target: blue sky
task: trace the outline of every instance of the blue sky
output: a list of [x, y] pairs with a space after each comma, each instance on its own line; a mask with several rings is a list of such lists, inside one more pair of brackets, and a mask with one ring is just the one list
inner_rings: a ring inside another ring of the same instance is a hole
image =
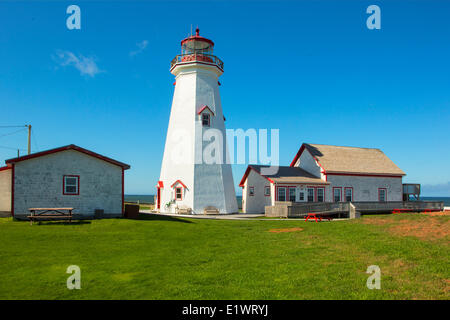
[[[225, 62], [225, 72], [221, 79], [221, 94], [227, 128], [280, 128], [280, 164], [288, 166], [302, 142], [380, 148], [407, 174], [405, 181], [422, 183], [425, 195], [450, 196], [450, 46], [449, 1], [183, 1], [127, 1], [45, 1], [1, 1], [0, 6], [0, 125], [19, 125], [31, 123], [34, 129], [33, 150], [43, 150], [73, 143], [130, 164], [133, 168], [126, 172], [126, 194], [153, 194], [158, 179], [172, 99], [174, 78], [169, 71], [170, 60], [180, 52], [180, 41], [190, 33], [191, 25], [200, 27], [200, 34], [216, 42], [215, 53]], [[26, 149], [26, 132], [3, 136], [18, 129], [0, 128], [0, 161], [14, 157], [18, 152], [4, 147]], [[366, 9], [371, 3], [381, 7], [381, 30], [368, 30]], [[68, 30], [66, 9], [72, 3], [81, 7], [81, 30]], [[234, 165], [233, 174], [237, 185], [245, 169], [245, 165]]]

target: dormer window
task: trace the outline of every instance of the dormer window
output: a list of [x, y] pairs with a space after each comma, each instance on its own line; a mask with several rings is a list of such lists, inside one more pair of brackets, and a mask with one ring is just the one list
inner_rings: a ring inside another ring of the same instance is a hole
[[208, 113], [202, 113], [202, 126], [208, 126], [209, 128], [210, 124], [210, 114]]

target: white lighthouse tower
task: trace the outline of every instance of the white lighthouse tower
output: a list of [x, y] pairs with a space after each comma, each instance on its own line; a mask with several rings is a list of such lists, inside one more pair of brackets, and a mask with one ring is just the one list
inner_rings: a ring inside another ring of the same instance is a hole
[[[160, 176], [157, 186], [157, 193], [155, 207], [157, 211], [168, 213], [184, 213], [203, 214], [204, 212], [225, 214], [238, 212], [237, 202], [232, 175], [231, 165], [226, 163], [227, 155], [225, 125], [219, 91], [219, 77], [223, 72], [223, 62], [213, 54], [214, 42], [201, 36], [197, 27], [196, 34], [181, 41], [181, 54], [172, 59], [170, 72], [175, 76], [175, 88]], [[220, 148], [212, 152], [213, 158], [221, 157], [222, 161], [212, 161], [205, 156], [211, 155], [209, 141], [214, 141]], [[218, 139], [217, 132], [222, 140]]]

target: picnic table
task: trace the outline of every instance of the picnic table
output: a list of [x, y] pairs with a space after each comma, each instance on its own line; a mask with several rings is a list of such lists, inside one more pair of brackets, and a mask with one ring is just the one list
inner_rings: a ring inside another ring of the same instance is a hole
[[308, 221], [309, 219], [313, 219], [317, 222], [318, 222], [318, 218], [320, 222], [323, 218], [328, 220], [328, 221], [332, 220], [331, 216], [318, 213], [308, 213], [307, 217], [306, 217], [305, 221]]
[[75, 208], [29, 208], [30, 214], [28, 217], [30, 219], [30, 223], [31, 225], [34, 223], [32, 222], [36, 220], [40, 221], [44, 219], [49, 220], [57, 219], [58, 220], [67, 220], [72, 221], [72, 212]]

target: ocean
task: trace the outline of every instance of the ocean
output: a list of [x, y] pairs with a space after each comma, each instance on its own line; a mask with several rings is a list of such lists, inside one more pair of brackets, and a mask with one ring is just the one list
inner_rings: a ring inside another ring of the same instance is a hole
[[[137, 202], [150, 204], [154, 204], [154, 195], [125, 195], [125, 201], [128, 202]], [[421, 197], [421, 200], [428, 201], [442, 201], [444, 202], [444, 206], [449, 207], [450, 207], [450, 197]], [[240, 210], [242, 207], [242, 196], [237, 196], [238, 206]]]

